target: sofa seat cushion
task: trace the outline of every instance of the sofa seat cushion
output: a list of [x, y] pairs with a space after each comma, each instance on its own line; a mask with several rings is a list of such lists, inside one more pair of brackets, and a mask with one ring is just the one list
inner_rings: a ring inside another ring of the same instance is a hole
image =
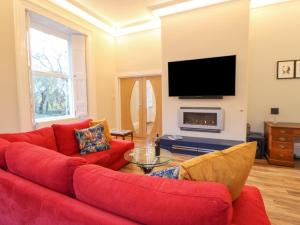
[[73, 196], [74, 193], [73, 188], [73, 175], [74, 171], [77, 167], [86, 163], [85, 159], [74, 157], [69, 157], [59, 153], [34, 145], [29, 144], [24, 142], [16, 142], [10, 144], [7, 149], [5, 154], [8, 171], [9, 171], [21, 177], [25, 178], [48, 188], [67, 195]]
[[55, 136], [58, 150], [61, 153], [66, 155], [70, 155], [75, 154], [79, 152], [79, 148], [78, 143], [75, 136], [75, 129], [81, 129], [88, 128], [90, 124], [91, 119], [87, 119], [82, 121], [65, 124], [53, 124], [52, 127], [54, 131]]
[[10, 143], [10, 142], [4, 139], [0, 138], [0, 168], [5, 169], [7, 168], [6, 163], [5, 157], [5, 153], [7, 148]]
[[76, 157], [81, 157], [85, 159], [89, 164], [97, 164], [106, 167], [108, 167], [124, 157], [124, 153], [129, 150], [133, 148], [134, 148], [134, 143], [129, 141], [119, 140], [112, 140], [110, 143], [110, 149], [103, 151], [94, 153], [90, 153], [85, 155], [82, 155], [79, 153], [74, 154], [71, 156]]
[[80, 157], [84, 159], [85, 159], [88, 164], [95, 164], [106, 167], [110, 165], [111, 163], [111, 158], [109, 154], [108, 155], [109, 150], [105, 151], [104, 151], [82, 155], [79, 153], [71, 155], [73, 157]]
[[6, 139], [10, 142], [25, 142], [39, 146], [57, 151], [56, 141], [55, 138], [53, 130], [51, 127], [45, 127], [47, 128], [43, 128], [28, 132], [16, 133], [14, 133], [0, 134], [0, 138]]
[[216, 183], [198, 182], [192, 182], [183, 180], [165, 179], [157, 177], [152, 177], [123, 173], [94, 165], [85, 165], [76, 169], [74, 175], [74, 187], [76, 198], [93, 206], [133, 220], [142, 224], [153, 225], [163, 224], [182, 225], [192, 225], [200, 223], [204, 225], [226, 225], [230, 224], [232, 217], [232, 202], [229, 191], [224, 185]]
[[110, 148], [108, 152], [109, 153], [112, 160], [114, 162], [124, 157], [124, 154], [125, 152], [134, 148], [134, 143], [130, 141], [122, 140], [112, 140], [110, 143]]
[[233, 202], [234, 213], [233, 216], [232, 225], [241, 225], [239, 224], [248, 225], [271, 225], [265, 209], [263, 200], [261, 195], [259, 191], [256, 187], [250, 186], [244, 186], [244, 187], [239, 197], [236, 201]]

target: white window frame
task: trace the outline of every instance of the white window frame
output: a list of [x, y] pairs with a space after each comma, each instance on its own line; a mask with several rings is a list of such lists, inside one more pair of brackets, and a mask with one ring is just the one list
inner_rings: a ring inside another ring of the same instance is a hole
[[[47, 123], [48, 122], [37, 124], [35, 123], [32, 117], [32, 108], [30, 87], [31, 85], [31, 73], [29, 65], [28, 42], [27, 32], [29, 25], [29, 20], [27, 15], [28, 11], [37, 13], [57, 22], [65, 25], [77, 31], [86, 36], [86, 71], [88, 115], [92, 118], [97, 118], [98, 114], [97, 99], [97, 94], [95, 85], [96, 75], [96, 62], [94, 59], [94, 30], [70, 16], [66, 16], [62, 17], [60, 13], [51, 9], [53, 8], [44, 7], [44, 2], [35, 1], [35, 4], [28, 0], [14, 0], [14, 9], [15, 21], [14, 25], [15, 33], [15, 46], [16, 64], [17, 86], [18, 110], [19, 131], [26, 131], [48, 126], [52, 124], [51, 121]], [[75, 118], [56, 121], [60, 123], [79, 120], [78, 115]]]
[[[34, 23], [30, 23], [28, 31], [29, 58], [29, 62], [31, 74], [30, 78], [31, 80], [31, 91], [32, 117], [35, 124], [37, 123], [41, 123], [60, 120], [69, 119], [75, 118], [74, 97], [74, 93], [75, 91], [73, 87], [72, 64], [71, 38], [68, 35], [62, 34], [53, 29], [46, 28], [44, 29], [40, 26]], [[50, 35], [66, 40], [68, 44], [68, 49], [69, 65], [68, 74], [52, 72], [38, 71], [34, 71], [31, 66], [31, 62], [32, 58], [31, 56], [30, 41], [30, 30], [31, 28], [37, 30], [46, 34]], [[69, 107], [70, 113], [69, 115], [61, 116], [51, 116], [43, 118], [36, 118], [35, 105], [35, 101], [33, 92], [34, 86], [33, 80], [33, 76], [49, 77], [62, 78], [67, 78], [69, 87], [68, 86]]]

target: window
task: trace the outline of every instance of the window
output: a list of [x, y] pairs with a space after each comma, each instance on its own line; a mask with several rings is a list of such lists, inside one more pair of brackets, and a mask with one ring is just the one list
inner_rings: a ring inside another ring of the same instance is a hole
[[[32, 14], [30, 18], [31, 24], [29, 31], [29, 37], [31, 61], [33, 116], [36, 122], [41, 122], [69, 117], [80, 116], [85, 116], [87, 112], [86, 79], [85, 62], [85, 37], [57, 23], [39, 15]], [[47, 21], [46, 26], [44, 21]]]
[[33, 93], [35, 112], [35, 119], [63, 116], [70, 116], [74, 114], [72, 108], [73, 103], [72, 98], [73, 95], [71, 85], [72, 80], [70, 74], [70, 64], [69, 60], [70, 56], [69, 45], [69, 41], [31, 28], [30, 33], [31, 61]]

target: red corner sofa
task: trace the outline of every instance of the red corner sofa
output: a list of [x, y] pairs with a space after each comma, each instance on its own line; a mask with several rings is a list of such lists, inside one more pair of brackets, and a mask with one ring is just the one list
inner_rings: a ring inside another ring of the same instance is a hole
[[[66, 154], [61, 154], [60, 149], [64, 139], [67, 147], [72, 141], [68, 132], [59, 134], [64, 136], [60, 141], [54, 128], [47, 128], [20, 135], [18, 139], [12, 135], [0, 134], [0, 225], [113, 225], [147, 224], [152, 225], [193, 225], [197, 224], [206, 225], [271, 225], [266, 214], [262, 198], [257, 188], [245, 186], [239, 198], [233, 202], [228, 190], [224, 185], [216, 183], [198, 182], [151, 177], [122, 173], [115, 170], [124, 165], [123, 155], [124, 149], [129, 149], [133, 147], [133, 143], [113, 140], [111, 144], [112, 148], [100, 157], [92, 156], [81, 156], [77, 153], [70, 151]], [[115, 153], [119, 151], [123, 153]]]
[[4, 139], [10, 142], [25, 142], [49, 149], [53, 150], [68, 156], [75, 157], [80, 157], [85, 159], [87, 163], [100, 165], [114, 170], [118, 170], [128, 163], [123, 157], [125, 152], [129, 150], [134, 148], [134, 143], [130, 141], [126, 141], [113, 139], [110, 143], [110, 149], [107, 151], [103, 151], [84, 155], [80, 155], [77, 140], [76, 141], [74, 130], [77, 129], [82, 129], [86, 128], [90, 126], [91, 119], [88, 119], [73, 123], [63, 124], [54, 124], [50, 127], [48, 127], [29, 132], [9, 134], [0, 134], [0, 138]]

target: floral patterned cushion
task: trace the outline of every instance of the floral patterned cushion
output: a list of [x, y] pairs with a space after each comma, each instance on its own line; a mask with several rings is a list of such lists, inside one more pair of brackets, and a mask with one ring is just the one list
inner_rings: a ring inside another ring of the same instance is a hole
[[150, 176], [156, 176], [164, 178], [178, 179], [179, 175], [179, 166], [174, 166], [176, 167], [171, 167], [160, 171], [154, 172], [151, 173]]
[[84, 129], [79, 130], [75, 130], [75, 134], [79, 145], [80, 150], [80, 154], [86, 154], [99, 151], [106, 150], [110, 148], [108, 139], [106, 137], [104, 133], [104, 128], [102, 124], [100, 124], [95, 126]]

